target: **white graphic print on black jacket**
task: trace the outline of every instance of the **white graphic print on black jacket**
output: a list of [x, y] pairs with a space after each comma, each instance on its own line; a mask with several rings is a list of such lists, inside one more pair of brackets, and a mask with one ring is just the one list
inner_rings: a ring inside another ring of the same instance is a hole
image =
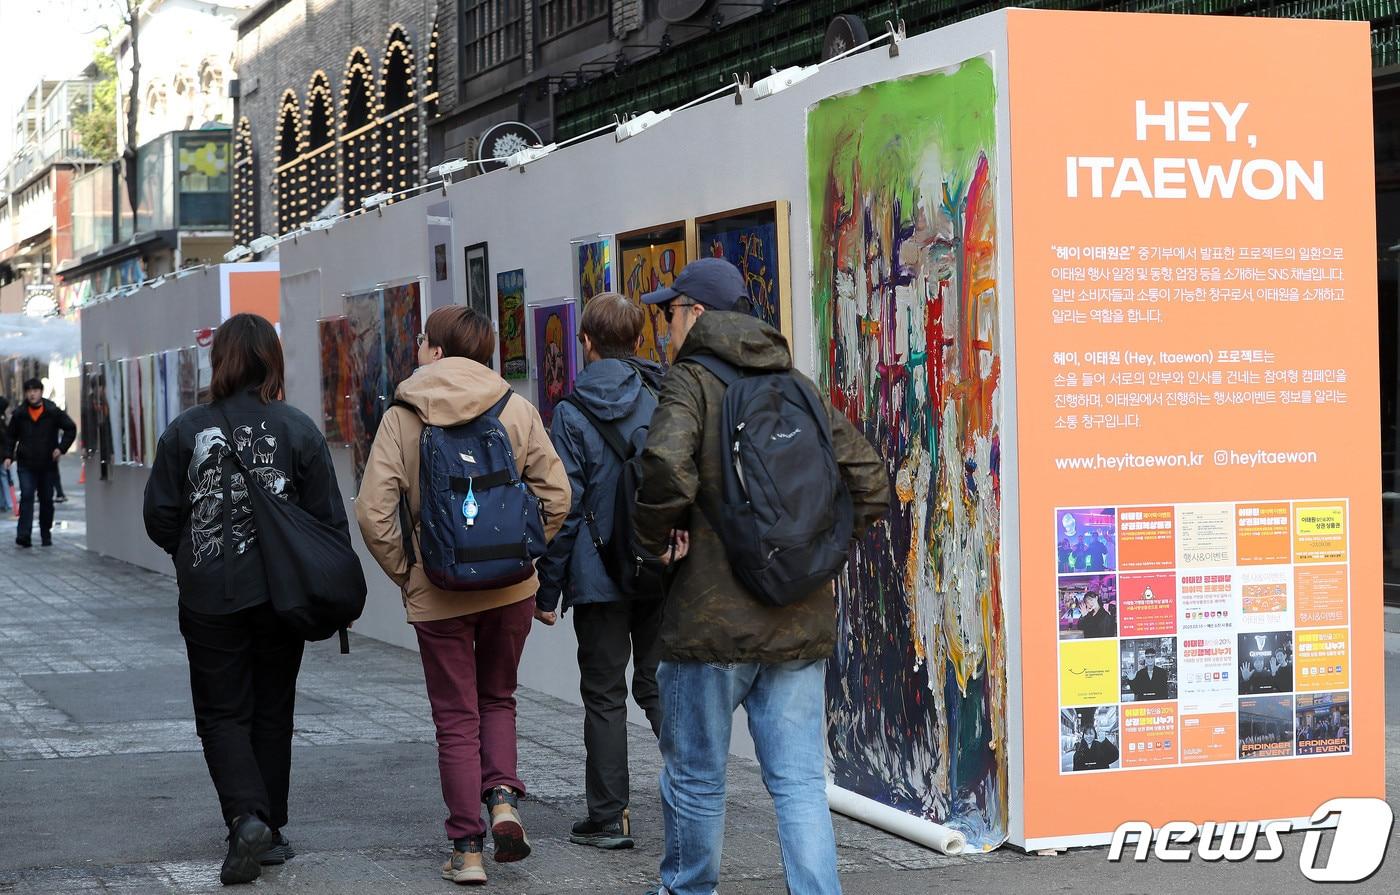
[[[248, 487], [261, 487], [283, 499], [293, 501], [318, 518], [339, 528], [348, 524], [325, 440], [307, 415], [281, 401], [264, 404], [252, 393], [235, 395], [214, 406], [226, 416], [233, 430], [229, 432], [220, 415], [207, 406], [195, 408], [179, 416], [161, 437], [145, 496], [145, 523], [151, 539], [174, 558], [182, 604], [198, 613], [223, 614], [259, 604], [268, 596]], [[233, 449], [257, 481], [249, 483], [237, 464], [225, 461]]]

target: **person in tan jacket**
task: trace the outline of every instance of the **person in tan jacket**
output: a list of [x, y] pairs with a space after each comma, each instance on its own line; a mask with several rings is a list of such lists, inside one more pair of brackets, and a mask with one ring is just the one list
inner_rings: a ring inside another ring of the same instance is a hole
[[[489, 809], [495, 861], [508, 863], [528, 856], [530, 848], [518, 811], [518, 799], [526, 790], [517, 773], [516, 702], [517, 669], [534, 617], [537, 577], [495, 590], [447, 591], [436, 588], [411, 558], [422, 555], [419, 536], [419, 441], [425, 426], [453, 427], [481, 416], [507, 394], [510, 386], [487, 365], [494, 354], [495, 338], [488, 318], [460, 305], [434, 310], [420, 339], [418, 371], [398, 387], [396, 404], [386, 412], [373, 443], [356, 504], [356, 516], [367, 547], [390, 579], [400, 586], [409, 623], [416, 629], [438, 741], [441, 787], [450, 815], [444, 827], [455, 848], [441, 875], [456, 883], [481, 884], [487, 882], [482, 857], [486, 826], [480, 814], [483, 801]], [[567, 475], [535, 407], [522, 397], [512, 396], [498, 416], [508, 435], [521, 479], [539, 501], [546, 539], [552, 538], [565, 520], [572, 499]], [[400, 499], [405, 495], [412, 526], [412, 556], [406, 551], [400, 518]]]

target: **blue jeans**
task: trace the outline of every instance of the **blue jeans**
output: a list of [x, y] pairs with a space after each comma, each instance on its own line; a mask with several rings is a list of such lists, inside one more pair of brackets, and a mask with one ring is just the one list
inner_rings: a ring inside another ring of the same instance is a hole
[[5, 513], [11, 511], [10, 496], [10, 489], [12, 481], [9, 471], [0, 467], [0, 513]]
[[662, 709], [660, 744], [664, 765], [660, 780], [665, 830], [665, 850], [660, 867], [663, 892], [672, 895], [713, 895], [719, 880], [725, 822], [725, 777], [734, 709], [744, 705], [765, 785], [774, 801], [786, 880], [790, 895], [840, 895], [833, 828], [826, 798], [824, 729], [824, 662], [714, 665], [706, 663], [662, 661], [657, 673]]
[[42, 541], [50, 538], [54, 515], [54, 481], [56, 477], [57, 464], [38, 469], [33, 469], [17, 463], [20, 492], [20, 511], [16, 538], [17, 542], [27, 543], [31, 542], [33, 522], [33, 507], [36, 494], [39, 502], [39, 525]]

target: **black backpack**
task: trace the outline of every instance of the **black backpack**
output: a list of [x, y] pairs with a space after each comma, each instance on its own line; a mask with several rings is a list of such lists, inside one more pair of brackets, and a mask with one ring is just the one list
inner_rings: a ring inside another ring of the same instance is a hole
[[625, 439], [617, 426], [601, 420], [572, 394], [561, 399], [580, 412], [599, 433], [609, 448], [621, 461], [621, 469], [613, 500], [612, 530], [605, 535], [599, 531], [594, 513], [588, 511], [584, 516], [590, 538], [602, 561], [607, 573], [625, 597], [641, 599], [663, 596], [665, 568], [658, 558], [641, 548], [635, 537], [634, 515], [636, 496], [641, 484], [640, 456], [650, 424], [641, 425]]
[[706, 512], [707, 520], [720, 538], [735, 576], [761, 601], [777, 607], [796, 603], [836, 577], [846, 564], [853, 532], [853, 504], [836, 460], [829, 419], [821, 402], [791, 371], [741, 371], [725, 361], [709, 355], [690, 355], [682, 360], [698, 364], [719, 378], [726, 387], [721, 413], [722, 429], [728, 450], [723, 468], [721, 521]]

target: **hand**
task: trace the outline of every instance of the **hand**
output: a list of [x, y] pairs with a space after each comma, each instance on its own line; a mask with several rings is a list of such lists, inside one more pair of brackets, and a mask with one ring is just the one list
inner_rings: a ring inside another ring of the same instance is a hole
[[557, 613], [553, 611], [546, 612], [537, 608], [534, 612], [535, 619], [548, 626], [554, 626], [557, 621]]
[[52, 453], [52, 457], [55, 462], [59, 460], [62, 455], [62, 453], [59, 449], [55, 448]]
[[683, 559], [688, 555], [689, 543], [689, 536], [688, 531], [680, 530], [672, 530], [670, 538], [670, 545], [660, 558], [661, 564], [668, 566]]
[[1241, 676], [1244, 681], [1248, 681], [1252, 676], [1252, 666], [1247, 662], [1241, 663], [1240, 670]]

